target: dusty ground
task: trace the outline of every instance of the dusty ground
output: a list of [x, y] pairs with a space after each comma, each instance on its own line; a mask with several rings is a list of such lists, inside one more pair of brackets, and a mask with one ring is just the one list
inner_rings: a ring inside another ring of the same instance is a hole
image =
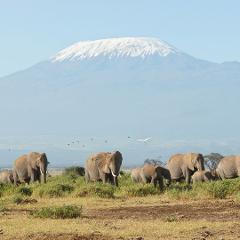
[[235, 239], [240, 239], [240, 203], [230, 200], [213, 201], [175, 202], [161, 202], [157, 199], [153, 199], [149, 202], [145, 199], [139, 199], [121, 202], [104, 201], [104, 200], [88, 203], [87, 199], [81, 201], [85, 201], [77, 204], [83, 205], [84, 212], [82, 218], [78, 219], [63, 220], [41, 219], [37, 219], [30, 216], [31, 210], [46, 203], [35, 203], [19, 206], [10, 206], [5, 214], [0, 215], [0, 239], [15, 240], [48, 240], [52, 239], [61, 240], [75, 240], [88, 239], [92, 240], [113, 239], [180, 239], [209, 240], [216, 239], [220, 240]]
[[240, 221], [240, 204], [230, 200], [228, 201], [200, 201], [189, 203], [168, 203], [162, 204], [158, 206], [141, 206], [113, 208], [109, 208], [93, 210], [87, 211], [86, 217], [96, 218], [103, 219], [112, 219], [110, 218], [123, 219], [131, 218], [134, 219], [163, 219], [161, 220], [172, 218], [188, 220], [193, 220], [220, 221]]

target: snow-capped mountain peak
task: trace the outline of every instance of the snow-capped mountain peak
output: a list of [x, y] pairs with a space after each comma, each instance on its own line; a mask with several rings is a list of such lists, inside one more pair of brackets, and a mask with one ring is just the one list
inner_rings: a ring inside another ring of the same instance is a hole
[[55, 55], [51, 59], [52, 62], [61, 62], [66, 60], [71, 61], [76, 61], [93, 58], [97, 57], [102, 56], [106, 57], [110, 59], [116, 57], [139, 57], [144, 58], [148, 56], [156, 54], [163, 57], [168, 55], [172, 53], [177, 53], [180, 51], [165, 42], [155, 38], [147, 38], [141, 37], [139, 38], [129, 37], [127, 38], [116, 38], [106, 39], [91, 41], [82, 41], [68, 47], [62, 50]]

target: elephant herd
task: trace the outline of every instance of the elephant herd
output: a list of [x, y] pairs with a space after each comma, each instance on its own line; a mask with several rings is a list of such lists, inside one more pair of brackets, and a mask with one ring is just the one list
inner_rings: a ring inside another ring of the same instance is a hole
[[7, 170], [0, 172], [0, 183], [13, 183], [16, 185], [19, 183], [24, 182], [29, 184], [31, 182], [37, 181], [41, 182], [41, 181], [43, 177], [43, 182], [46, 183], [47, 167], [49, 162], [48, 162], [46, 154], [44, 153], [31, 152], [31, 153], [23, 155], [16, 159], [14, 163], [13, 168], [12, 170]]
[[204, 162], [204, 158], [202, 154], [198, 153], [188, 153], [184, 154], [176, 154], [171, 157], [170, 158], [167, 163], [167, 168], [159, 166], [155, 166], [148, 163], [144, 164], [144, 166], [136, 168], [131, 171], [131, 177], [134, 182], [150, 183], [150, 182], [154, 184], [155, 187], [158, 182], [160, 190], [163, 188], [163, 178], [167, 180], [166, 182], [168, 186], [172, 181], [178, 181], [185, 180], [187, 184], [199, 182], [213, 181], [213, 180], [233, 178], [240, 177], [240, 156], [228, 156], [221, 159], [215, 171], [205, 170]]
[[[0, 171], [0, 183], [13, 183], [16, 185], [23, 182], [28, 184], [37, 181], [46, 183], [47, 170], [48, 162], [46, 154], [44, 153], [31, 152], [31, 153], [23, 155], [16, 159], [13, 165], [13, 170]], [[122, 155], [119, 151], [109, 153], [111, 152], [104, 152], [93, 155], [87, 159], [85, 166], [85, 178], [87, 182], [92, 181], [101, 181], [104, 183], [110, 183], [118, 186], [118, 176], [120, 172], [121, 165], [123, 160]]]
[[[217, 167], [216, 171], [212, 172], [208, 170], [205, 170], [204, 163], [204, 158], [202, 154], [198, 153], [188, 153], [184, 154], [175, 154], [168, 160], [166, 168], [164, 167], [147, 163], [140, 167], [131, 170], [131, 180], [136, 183], [152, 183], [156, 188], [157, 184], [162, 191], [163, 187], [163, 183], [165, 178], [166, 186], [170, 185], [172, 181], [178, 181], [185, 180], [187, 184], [198, 182], [210, 181], [213, 180], [240, 177], [240, 156], [229, 156], [221, 159]], [[15, 160], [12, 170], [7, 170], [0, 172], [0, 183], [13, 183], [16, 185], [22, 182], [28, 183], [37, 181], [46, 183], [47, 167], [49, 163], [46, 154], [44, 153], [31, 152], [31, 153], [23, 155]], [[95, 181], [101, 181], [104, 183], [109, 183], [118, 186], [118, 179], [123, 159], [122, 154], [118, 151], [113, 152], [103, 152], [92, 155], [85, 161], [85, 178], [86, 182]]]

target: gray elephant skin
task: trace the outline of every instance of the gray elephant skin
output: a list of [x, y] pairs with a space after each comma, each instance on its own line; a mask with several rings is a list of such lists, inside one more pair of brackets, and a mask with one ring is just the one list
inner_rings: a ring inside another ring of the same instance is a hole
[[226, 179], [240, 177], [240, 156], [228, 156], [226, 157], [225, 157], [220, 161], [216, 170], [218, 176], [222, 179]]
[[206, 170], [202, 170], [204, 171], [196, 171], [192, 176], [192, 181], [193, 183], [204, 182], [212, 181], [217, 180], [217, 176], [210, 171]]
[[12, 183], [14, 182], [13, 177], [13, 171], [11, 170], [3, 170], [5, 171], [1, 171], [0, 174], [0, 183], [2, 183], [7, 184]]
[[163, 188], [163, 178], [167, 180], [167, 184], [168, 186], [171, 182], [171, 178], [169, 170], [163, 167], [159, 166], [155, 166], [151, 164], [146, 164], [142, 167], [139, 167], [132, 170], [131, 173], [131, 177], [133, 181], [133, 182], [150, 183], [154, 184], [155, 188], [158, 184], [161, 191]]
[[85, 165], [85, 178], [87, 182], [92, 181], [102, 181], [103, 183], [107, 183], [107, 182], [112, 184], [118, 186], [118, 177], [122, 163], [123, 160], [122, 155], [119, 151], [116, 151], [112, 153], [110, 152], [103, 152], [95, 154], [88, 158]]
[[17, 184], [18, 180], [20, 182], [24, 182], [29, 184], [31, 182], [37, 181], [41, 182], [41, 174], [43, 178], [43, 182], [46, 183], [46, 178], [48, 162], [47, 157], [45, 153], [31, 152], [31, 153], [24, 155], [20, 156], [14, 163], [13, 172], [14, 184]]
[[181, 179], [185, 179], [186, 183], [190, 184], [191, 177], [195, 171], [199, 170], [201, 171], [205, 170], [204, 165], [204, 159], [201, 153], [187, 153], [185, 154], [177, 154], [172, 156], [169, 160], [167, 165], [171, 175], [171, 179], [176, 181], [180, 181]]

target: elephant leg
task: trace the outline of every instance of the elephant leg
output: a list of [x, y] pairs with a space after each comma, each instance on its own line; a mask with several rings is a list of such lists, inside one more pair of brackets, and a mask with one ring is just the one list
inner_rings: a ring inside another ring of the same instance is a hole
[[145, 185], [147, 183], [147, 179], [143, 173], [141, 177], [142, 179], [142, 181]]
[[190, 184], [191, 177], [189, 172], [187, 169], [185, 172], [185, 180], [187, 184]]
[[118, 186], [118, 177], [114, 177], [114, 184], [117, 188]]
[[[107, 177], [105, 173], [100, 173], [100, 177], [103, 183], [105, 184], [107, 181]], [[113, 183], [112, 182], [112, 184], [113, 184]]]
[[35, 175], [33, 170], [31, 170], [30, 175], [30, 183], [33, 183], [35, 180]]
[[38, 178], [38, 182], [41, 183], [41, 174]]
[[90, 177], [88, 171], [86, 169], [85, 174], [85, 180], [87, 184], [90, 180]]
[[158, 181], [159, 185], [160, 192], [161, 191], [163, 191], [163, 177], [159, 177]]
[[154, 177], [152, 177], [151, 181], [151, 185], [152, 184], [155, 186], [153, 187], [157, 187], [157, 179]]
[[13, 172], [13, 177], [14, 185], [17, 185], [18, 181], [18, 179], [17, 181], [18, 177], [16, 171]]

